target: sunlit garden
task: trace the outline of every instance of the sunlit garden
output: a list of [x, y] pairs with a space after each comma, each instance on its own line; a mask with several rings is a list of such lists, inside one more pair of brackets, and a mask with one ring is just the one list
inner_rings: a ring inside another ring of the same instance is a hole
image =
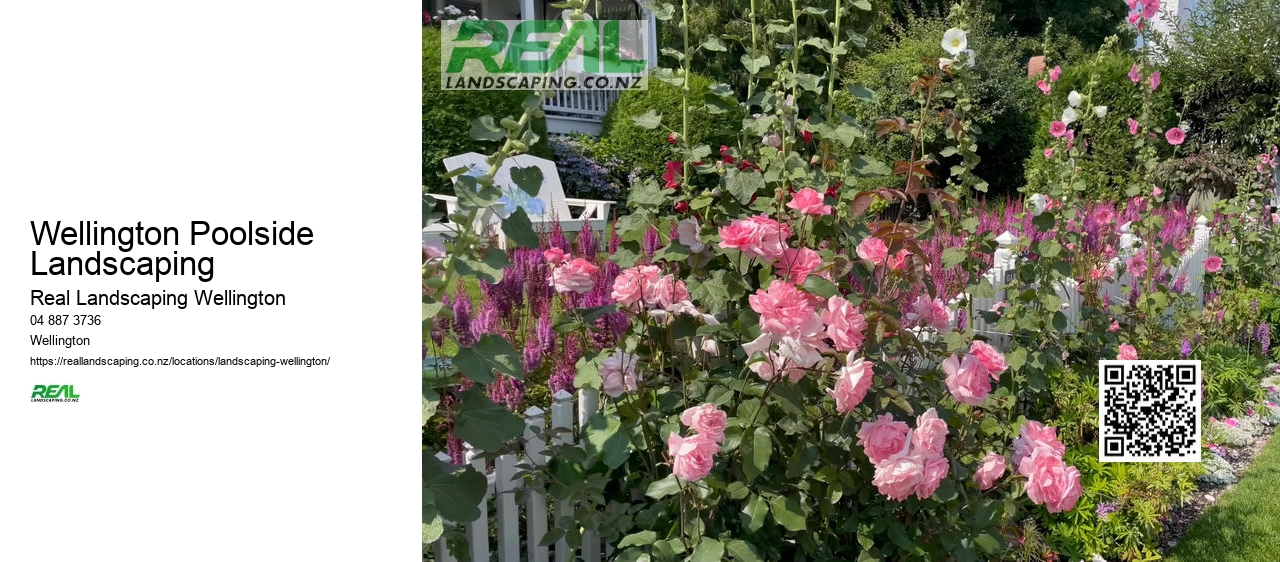
[[[490, 17], [452, 4], [423, 12], [423, 560], [789, 561], [793, 560], [1262, 561], [1280, 559], [1280, 445], [1270, 441], [1280, 415], [1280, 194], [1280, 6], [1273, 0], [1203, 0], [1191, 12], [1158, 0], [1077, 0], [1057, 3], [812, 0], [602, 4], [572, 0], [542, 8], [568, 21], [653, 18], [655, 48], [647, 88], [567, 102], [564, 91], [443, 91], [440, 81], [442, 29], [452, 21]], [[1196, 384], [1176, 383], [1135, 366], [1151, 361], [1198, 361]], [[1121, 441], [1127, 456], [1174, 448], [1184, 439], [1192, 455], [1179, 461], [1104, 461]], [[1127, 398], [1109, 400], [1101, 361], [1130, 373]]]

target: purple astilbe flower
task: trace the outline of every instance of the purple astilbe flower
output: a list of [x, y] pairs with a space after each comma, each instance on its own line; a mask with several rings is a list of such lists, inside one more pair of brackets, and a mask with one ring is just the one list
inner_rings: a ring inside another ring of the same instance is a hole
[[526, 373], [534, 371], [541, 367], [543, 359], [542, 346], [535, 336], [526, 339], [523, 351], [522, 361], [524, 369]]
[[545, 315], [539, 316], [535, 333], [541, 356], [549, 356], [554, 350], [556, 341], [556, 336], [552, 325], [550, 313]]
[[499, 375], [494, 382], [488, 386], [490, 400], [496, 403], [505, 405], [513, 411], [517, 411], [523, 399], [524, 391], [523, 383], [510, 377]]
[[968, 315], [966, 311], [962, 310], [957, 313], [957, 329], [962, 331], [966, 329]]
[[475, 344], [476, 341], [471, 323], [472, 302], [470, 298], [460, 286], [456, 299], [453, 301], [453, 330], [459, 346], [462, 347], [469, 347]]
[[1181, 350], [1181, 355], [1182, 359], [1188, 359], [1191, 354], [1192, 349], [1190, 340], [1184, 339], [1182, 343]]
[[1119, 507], [1118, 503], [1114, 502], [1100, 502], [1096, 509], [1096, 514], [1099, 519], [1105, 521], [1111, 513], [1118, 511]]
[[1251, 316], [1255, 317], [1259, 315], [1260, 303], [1259, 299], [1253, 299], [1250, 303], [1250, 310]]
[[1135, 283], [1131, 290], [1128, 298], [1128, 302], [1132, 304], [1138, 300], [1142, 293], [1141, 287]]
[[1263, 322], [1258, 325], [1255, 331], [1255, 339], [1261, 344], [1261, 352], [1263, 355], [1267, 355], [1270, 349], [1271, 337], [1271, 328], [1269, 323]]
[[548, 382], [553, 395], [562, 390], [572, 393], [574, 389], [573, 382], [576, 375], [576, 363], [580, 359], [582, 351], [578, 336], [574, 334], [570, 334], [564, 339], [561, 351], [557, 357], [554, 370]]
[[456, 466], [460, 466], [465, 464], [465, 454], [462, 440], [455, 435], [453, 427], [450, 427], [449, 435], [446, 439], [446, 445], [447, 453], [451, 459], [452, 463]]
[[615, 228], [611, 230], [612, 233], [609, 238], [608, 243], [608, 253], [611, 255], [617, 251], [620, 243], [620, 238], [617, 234], [616, 228], [617, 224], [616, 220], [612, 222]]
[[576, 242], [577, 248], [577, 256], [595, 262], [599, 251], [593, 230], [589, 221], [585, 217], [582, 221], [582, 227], [578, 235]]
[[478, 341], [480, 337], [486, 334], [502, 335], [500, 314], [492, 301], [486, 301], [481, 307], [480, 311], [472, 322], [472, 330], [474, 338]]
[[1180, 274], [1173, 284], [1171, 288], [1173, 292], [1178, 293], [1183, 293], [1187, 291], [1188, 278], [1185, 272]]
[[657, 250], [661, 247], [661, 243], [659, 233], [656, 228], [651, 227], [644, 233], [643, 244], [643, 249], [646, 256], [652, 257]]
[[558, 220], [552, 221], [552, 228], [547, 241], [548, 248], [554, 247], [563, 250], [567, 254], [571, 252], [571, 247], [564, 235], [563, 231]]

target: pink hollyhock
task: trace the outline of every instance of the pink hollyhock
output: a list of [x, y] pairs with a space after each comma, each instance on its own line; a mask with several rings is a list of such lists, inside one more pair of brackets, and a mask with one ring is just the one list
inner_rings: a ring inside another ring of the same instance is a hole
[[1046, 148], [1044, 151], [1044, 157], [1047, 159], [1052, 158], [1054, 152], [1053, 148]]
[[938, 417], [935, 408], [931, 408], [924, 413], [917, 417], [917, 424], [915, 429], [912, 433], [912, 447], [915, 452], [929, 458], [942, 457], [946, 438], [949, 432], [946, 422]]
[[683, 179], [683, 161], [668, 161], [666, 164], [666, 171], [661, 178], [665, 181], [665, 188], [670, 189], [674, 189], [679, 187]]
[[1065, 134], [1067, 141], [1066, 149], [1070, 150], [1074, 147], [1075, 133], [1074, 129], [1068, 129]]
[[1120, 328], [1118, 321], [1113, 320], [1111, 324], [1108, 328], [1109, 331], [1113, 333], [1118, 331]]
[[939, 299], [929, 299], [928, 294], [920, 294], [912, 306], [912, 311], [906, 315], [906, 319], [914, 325], [923, 326], [930, 326], [940, 331], [948, 329], [950, 322], [950, 311], [945, 303]]
[[843, 352], [855, 352], [860, 348], [864, 340], [867, 324], [865, 319], [856, 306], [837, 294], [828, 300], [826, 309], [821, 313], [821, 320], [826, 326], [825, 334], [832, 340], [836, 349]]
[[724, 434], [727, 424], [727, 417], [725, 412], [717, 408], [715, 404], [706, 403], [686, 409], [681, 415], [681, 422], [694, 430], [699, 434], [707, 437], [718, 443], [724, 442]]
[[557, 292], [564, 293], [572, 292], [580, 294], [588, 292], [594, 287], [596, 275], [599, 271], [599, 267], [591, 262], [581, 258], [575, 258], [553, 269], [551, 276], [552, 283]]
[[1152, 188], [1153, 189], [1152, 193], [1153, 197], [1158, 198], [1162, 195], [1162, 189], [1157, 186]]
[[674, 432], [668, 437], [668, 454], [671, 459], [673, 473], [676, 477], [686, 481], [697, 481], [709, 474], [714, 465], [714, 455], [719, 452], [720, 446], [708, 437], [702, 434], [696, 434], [689, 437], [682, 437]]
[[1015, 468], [1037, 448], [1044, 447], [1059, 457], [1065, 454], [1065, 447], [1056, 436], [1056, 428], [1044, 425], [1037, 421], [1029, 421], [1020, 428], [1020, 436], [1014, 439], [1012, 445], [1013, 449], [1012, 462]]
[[992, 306], [990, 310], [991, 312], [999, 314], [1001, 309], [1010, 306], [1005, 301], [999, 301]]
[[954, 355], [943, 362], [942, 367], [947, 376], [945, 382], [948, 389], [958, 402], [972, 406], [980, 406], [985, 400], [991, 389], [991, 381], [989, 372], [975, 356], [967, 355], [962, 359]]
[[1138, 254], [1129, 258], [1126, 262], [1127, 270], [1135, 277], [1143, 277], [1147, 271], [1148, 265], [1144, 254]]
[[875, 265], [879, 265], [885, 262], [887, 257], [888, 251], [887, 247], [883, 240], [874, 237], [870, 237], [861, 241], [856, 248], [856, 252], [859, 257], [865, 260], [871, 261]]
[[623, 270], [615, 279], [611, 294], [614, 301], [620, 305], [632, 305], [644, 301], [645, 289], [655, 286], [660, 275], [660, 270], [657, 266], [647, 265], [641, 265]]
[[1149, 78], [1149, 83], [1151, 91], [1155, 91], [1159, 87], [1161, 80], [1161, 76], [1159, 71], [1154, 71]]
[[1121, 344], [1119, 347], [1118, 355], [1117, 359], [1122, 360], [1136, 360], [1139, 358], [1135, 347], [1129, 344]]
[[1165, 133], [1165, 137], [1168, 143], [1175, 146], [1180, 145], [1185, 141], [1185, 132], [1181, 129], [1177, 127], [1168, 129]]
[[1140, 123], [1132, 118], [1127, 118], [1127, 122], [1130, 135], [1135, 135], [1139, 132]]
[[676, 144], [678, 140], [679, 136], [677, 132], [673, 132], [668, 135], [667, 140], [668, 144]]
[[1051, 86], [1043, 80], [1039, 80], [1036, 85], [1041, 92], [1046, 95], [1050, 94], [1051, 90]]
[[824, 198], [823, 194], [811, 188], [804, 188], [794, 193], [791, 200], [787, 205], [788, 208], [794, 209], [809, 215], [820, 216], [829, 215], [832, 211], [832, 207], [824, 203]]
[[995, 482], [1004, 475], [1006, 468], [1004, 456], [990, 451], [984, 458], [974, 474], [973, 481], [978, 485], [980, 490], [986, 490], [994, 486]]
[[1160, 0], [1140, 0], [1139, 4], [1141, 4], [1141, 14], [1143, 19], [1151, 19], [1158, 15], [1161, 3]]
[[848, 354], [846, 365], [839, 370], [834, 386], [827, 393], [835, 400], [837, 412], [848, 413], [854, 410], [864, 399], [872, 384], [873, 378], [873, 370], [870, 363], [861, 358], [855, 358], [852, 352]]
[[925, 467], [919, 458], [904, 455], [881, 463], [877, 463], [875, 473], [872, 482], [880, 493], [894, 500], [903, 501], [916, 492], [919, 485], [923, 481]]
[[547, 262], [554, 265], [557, 265], [563, 262], [565, 258], [565, 252], [560, 247], [553, 247], [544, 251], [544, 257]]
[[915, 493], [920, 499], [925, 499], [933, 495], [949, 471], [949, 463], [947, 459], [942, 457], [935, 457], [924, 460], [921, 480], [916, 488]]
[[775, 273], [785, 278], [790, 282], [797, 285], [803, 284], [808, 276], [823, 265], [822, 257], [815, 251], [807, 248], [794, 249], [788, 248], [783, 251], [782, 255], [774, 265]]
[[1056, 138], [1061, 138], [1066, 134], [1067, 128], [1065, 123], [1059, 120], [1056, 120], [1051, 123], [1049, 131], [1052, 136]]
[[894, 420], [890, 414], [882, 414], [872, 422], [863, 422], [857, 435], [857, 441], [873, 464], [878, 465], [892, 459], [906, 456], [911, 441], [910, 429], [906, 423]]
[[1206, 272], [1215, 273], [1221, 270], [1223, 263], [1222, 257], [1216, 256], [1209, 256], [1203, 263]]
[[1050, 81], [1054, 82], [1058, 81], [1062, 73], [1062, 70], [1060, 66], [1056, 66], [1050, 71], [1049, 75]]
[[1137, 83], [1141, 81], [1141, 74], [1139, 66], [1137, 63], [1134, 63], [1131, 68], [1128, 74], [1129, 78], [1132, 82]]
[[778, 336], [815, 334], [821, 332], [821, 320], [812, 305], [808, 295], [791, 284], [775, 278], [766, 289], [759, 289], [747, 299], [752, 309], [760, 315], [760, 326], [764, 333]]
[[612, 355], [605, 359], [600, 365], [599, 372], [602, 378], [602, 389], [605, 394], [611, 397], [616, 398], [628, 392], [634, 392], [638, 388], [635, 370], [637, 361], [637, 357], [618, 350]]
[[979, 340], [972, 341], [969, 351], [972, 355], [978, 358], [979, 362], [996, 378], [1007, 369], [1007, 364], [1004, 356], [992, 346], [986, 342]]
[[1083, 491], [1080, 481], [1080, 474], [1077, 468], [1066, 465], [1061, 458], [1047, 447], [1037, 447], [1032, 453], [1019, 467], [1019, 473], [1027, 478], [1026, 491], [1028, 498], [1037, 504], [1045, 505], [1050, 513], [1058, 513], [1071, 510], [1076, 504]]

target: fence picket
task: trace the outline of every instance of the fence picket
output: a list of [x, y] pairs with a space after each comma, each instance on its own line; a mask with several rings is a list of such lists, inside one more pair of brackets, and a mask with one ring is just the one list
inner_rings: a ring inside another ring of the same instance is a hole
[[518, 478], [515, 455], [510, 454], [499, 456], [495, 463], [495, 495], [497, 503], [497, 528], [498, 554], [500, 562], [518, 562], [520, 558], [519, 516], [515, 493], [522, 483]]
[[[589, 421], [599, 408], [599, 391], [584, 388], [578, 391], [578, 417], [579, 441]], [[580, 552], [584, 562], [601, 562], [601, 546], [599, 538], [595, 532], [588, 531], [583, 533]]]
[[[526, 496], [526, 527], [527, 559], [531, 562], [548, 562], [549, 558], [548, 548], [539, 544], [548, 531], [546, 497], [541, 489], [529, 489]], [[547, 460], [545, 453], [546, 445], [542, 437], [545, 411], [535, 406], [526, 410], [525, 453], [529, 465], [537, 466], [545, 464]]]
[[[466, 531], [471, 560], [476, 561], [488, 561], [490, 552], [488, 525], [488, 499], [490, 495], [490, 488], [486, 485], [485, 498], [479, 503], [479, 517], [466, 525]], [[466, 444], [465, 455], [468, 462], [482, 475], [487, 473], [485, 460], [477, 455], [477, 451], [469, 444]]]
[[[562, 389], [554, 395], [552, 407], [552, 439], [559, 444], [570, 444], [574, 442], [573, 432], [574, 424], [574, 411], [573, 396]], [[556, 503], [554, 520], [558, 526], [564, 526], [573, 522], [573, 506], [567, 501], [562, 500]], [[554, 558], [555, 562], [566, 562], [573, 558], [572, 550], [565, 539], [561, 538], [555, 542]]]

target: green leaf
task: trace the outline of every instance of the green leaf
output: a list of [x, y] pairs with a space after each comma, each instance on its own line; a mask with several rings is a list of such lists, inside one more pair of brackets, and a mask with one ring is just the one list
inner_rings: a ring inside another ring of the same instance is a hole
[[853, 6], [860, 10], [870, 12], [873, 8], [872, 4], [867, 0], [856, 0], [853, 4]]
[[658, 187], [657, 183], [652, 181], [646, 181], [632, 187], [628, 198], [629, 203], [642, 206], [657, 206], [662, 205], [666, 202], [667, 196], [662, 189]]
[[521, 247], [526, 248], [538, 248], [541, 242], [533, 228], [531, 221], [523, 208], [517, 208], [508, 218], [502, 221], [502, 229], [505, 235]]
[[652, 531], [642, 531], [625, 536], [618, 545], [619, 549], [631, 546], [648, 546], [653, 544], [657, 539], [657, 534]]
[[430, 418], [434, 415], [440, 402], [438, 393], [432, 387], [424, 386], [422, 390], [422, 425], [425, 426]]
[[422, 303], [422, 319], [424, 322], [437, 316], [444, 308], [443, 303], [439, 302], [433, 302], [429, 303]]
[[752, 495], [750, 499], [742, 511], [746, 516], [748, 520], [747, 527], [751, 532], [755, 532], [761, 529], [765, 521], [765, 518], [768, 512], [768, 506], [764, 500], [758, 495]]
[[849, 92], [857, 99], [870, 102], [874, 102], [876, 99], [876, 93], [862, 84], [854, 84], [848, 87]]
[[1020, 368], [1026, 364], [1027, 353], [1026, 349], [1022, 347], [1018, 347], [1006, 354], [1006, 363], [1009, 368], [1015, 370]]
[[775, 520], [787, 530], [794, 532], [802, 531], [806, 529], [806, 521], [802, 511], [800, 503], [797, 498], [789, 496], [777, 496], [770, 501], [770, 510]]
[[532, 197], [537, 197], [544, 182], [543, 172], [538, 166], [529, 166], [527, 167], [519, 167], [510, 169], [510, 176], [514, 183], [523, 191]]
[[455, 433], [458, 438], [484, 451], [496, 451], [506, 442], [519, 436], [524, 430], [524, 421], [504, 407], [496, 404], [488, 397], [480, 385], [476, 385], [460, 395], [460, 403], [456, 416]]
[[764, 559], [754, 545], [745, 541], [737, 539], [733, 539], [725, 542], [727, 553], [737, 562], [764, 562]]
[[772, 444], [772, 437], [768, 429], [761, 427], [756, 427], [750, 439], [745, 439], [742, 444], [742, 448], [744, 476], [748, 482], [754, 481], [768, 466], [773, 449]]
[[656, 112], [658, 111], [652, 109], [645, 113], [632, 118], [634, 124], [639, 127], [648, 130], [656, 129], [661, 123], [661, 115]]
[[989, 554], [994, 554], [1000, 549], [1000, 543], [996, 538], [991, 535], [986, 533], [982, 533], [974, 537], [974, 543], [985, 552]]
[[664, 2], [660, 4], [649, 6], [651, 12], [658, 21], [668, 21], [674, 16], [675, 9], [673, 4]]
[[484, 115], [474, 120], [470, 130], [470, 134], [473, 139], [485, 141], [496, 141], [506, 139], [506, 132], [495, 124], [492, 116]]
[[424, 513], [429, 500], [439, 515], [451, 521], [460, 522], [471, 522], [480, 516], [478, 507], [485, 495], [487, 484], [486, 478], [469, 465], [459, 470], [441, 461], [425, 450], [423, 456], [423, 485]]
[[423, 491], [422, 532], [422, 538], [423, 544], [427, 544], [435, 542], [443, 533], [443, 519], [439, 514], [438, 510], [435, 505], [434, 496], [434, 492], [424, 487]]
[[646, 496], [655, 499], [660, 499], [679, 492], [681, 487], [673, 473], [664, 478], [653, 482], [649, 485], [646, 491]]
[[717, 36], [712, 35], [707, 37], [702, 44], [702, 48], [709, 51], [726, 52], [727, 48], [723, 41]]
[[625, 462], [631, 451], [631, 445], [626, 433], [621, 431], [621, 423], [616, 416], [609, 416], [602, 410], [595, 413], [588, 421], [585, 431], [585, 448], [588, 454], [600, 457], [608, 468], [617, 468]]
[[753, 171], [748, 171], [744, 172], [731, 172], [726, 175], [726, 181], [729, 192], [737, 199], [739, 203], [747, 204], [757, 192], [765, 189], [765, 182], [764, 178], [760, 173]]
[[838, 287], [830, 281], [817, 275], [809, 275], [801, 287], [808, 293], [827, 299], [838, 294]]
[[475, 382], [492, 383], [494, 379], [492, 374], [494, 370], [517, 379], [523, 379], [522, 355], [503, 337], [493, 334], [484, 334], [474, 346], [459, 349], [454, 359], [454, 363], [462, 373]]
[[747, 69], [750, 74], [757, 74], [764, 68], [769, 65], [770, 61], [769, 56], [752, 57], [746, 54], [743, 54], [740, 59], [745, 68]]
[[966, 257], [966, 252], [961, 248], [952, 247], [944, 250], [942, 256], [942, 262], [944, 267], [949, 269], [954, 267], [963, 261]]
[[717, 540], [704, 537], [699, 541], [692, 554], [687, 560], [689, 562], [718, 562], [723, 558], [724, 552], [724, 545]]
[[458, 273], [464, 276], [473, 276], [491, 283], [501, 282], [504, 268], [510, 265], [506, 252], [495, 248], [487, 248], [480, 261], [465, 255], [456, 256], [456, 265]]
[[892, 169], [887, 165], [871, 156], [861, 155], [855, 155], [851, 158], [855, 172], [862, 176], [887, 176], [892, 175]]

